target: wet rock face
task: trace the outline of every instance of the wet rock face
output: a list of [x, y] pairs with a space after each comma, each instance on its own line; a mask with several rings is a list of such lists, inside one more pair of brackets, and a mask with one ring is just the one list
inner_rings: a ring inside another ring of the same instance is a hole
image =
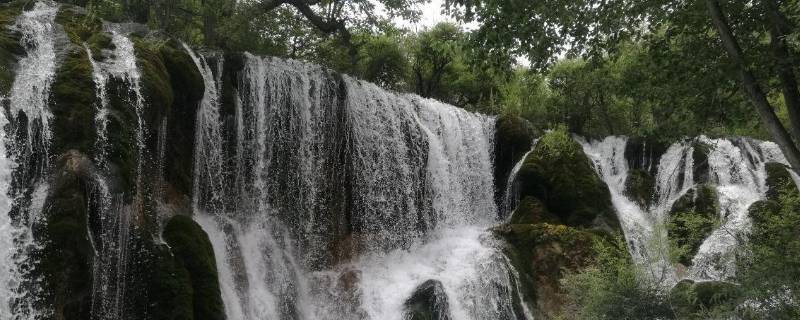
[[652, 176], [656, 175], [661, 156], [665, 153], [669, 146], [669, 145], [650, 137], [633, 137], [629, 138], [625, 147], [625, 159], [627, 160], [629, 169], [634, 170], [639, 170]]
[[495, 236], [503, 240], [505, 244], [504, 253], [519, 274], [520, 288], [525, 301], [532, 305], [537, 319], [542, 318], [547, 319], [557, 314], [561, 311], [567, 300], [562, 290], [560, 281], [566, 271], [576, 271], [590, 264], [596, 256], [593, 246], [594, 242], [607, 236], [604, 232], [589, 231], [556, 224], [542, 223], [535, 224], [509, 224], [497, 227], [492, 230]]
[[535, 131], [531, 124], [523, 118], [510, 116], [502, 116], [496, 120], [495, 143], [495, 165], [494, 169], [495, 185], [495, 198], [498, 204], [502, 203], [503, 195], [505, 184], [511, 171], [514, 166], [530, 148], [535, 136]]
[[414, 294], [404, 303], [405, 309], [404, 320], [450, 320], [451, 318], [448, 303], [448, 298], [441, 283], [437, 280], [427, 280], [415, 289]]
[[225, 318], [224, 309], [221, 297], [215, 258], [211, 243], [207, 235], [198, 224], [189, 217], [184, 215], [177, 215], [168, 222], [165, 228], [164, 237], [178, 265], [185, 269], [189, 276], [192, 295], [192, 307], [195, 320], [221, 320]]
[[649, 173], [651, 172], [641, 169], [633, 169], [629, 171], [625, 184], [625, 195], [630, 199], [634, 201], [643, 208], [649, 208], [655, 198], [653, 195], [655, 190], [655, 178]]

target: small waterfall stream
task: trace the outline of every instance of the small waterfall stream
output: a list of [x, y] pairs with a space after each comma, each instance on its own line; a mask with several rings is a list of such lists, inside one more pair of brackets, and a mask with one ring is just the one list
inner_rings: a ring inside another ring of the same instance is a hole
[[747, 210], [751, 204], [766, 197], [766, 176], [765, 163], [770, 162], [787, 163], [774, 143], [743, 138], [727, 139], [712, 139], [702, 136], [694, 140], [680, 141], [672, 144], [660, 158], [656, 175], [654, 201], [649, 208], [643, 207], [625, 196], [625, 183], [628, 173], [628, 165], [624, 155], [627, 142], [626, 137], [608, 137], [601, 141], [587, 141], [581, 138], [577, 138], [592, 161], [598, 173], [608, 185], [630, 250], [635, 260], [647, 270], [651, 280], [668, 287], [680, 280], [669, 260], [668, 237], [665, 225], [669, 219], [668, 215], [674, 203], [695, 186], [694, 175], [693, 143], [701, 143], [709, 147], [708, 162], [710, 169], [710, 184], [716, 187], [718, 197], [720, 225], [708, 236], [700, 247], [685, 278], [697, 281], [712, 280], [727, 280], [735, 274], [735, 249], [746, 239], [750, 226]]
[[19, 60], [16, 75], [8, 96], [10, 119], [0, 115], [0, 124], [3, 128], [0, 145], [0, 176], [3, 180], [0, 184], [0, 216], [0, 260], [3, 264], [0, 268], [0, 318], [7, 319], [34, 318], [47, 310], [37, 310], [36, 305], [40, 298], [40, 280], [29, 276], [35, 258], [29, 254], [39, 247], [32, 234], [32, 227], [39, 222], [48, 187], [42, 180], [49, 165], [48, 149], [51, 138], [49, 123], [51, 116], [48, 106], [50, 90], [58, 64], [56, 42], [63, 31], [54, 22], [59, 6], [52, 1], [40, 1], [35, 4], [31, 10], [25, 11], [19, 16], [11, 29], [21, 35], [20, 43], [27, 53]]

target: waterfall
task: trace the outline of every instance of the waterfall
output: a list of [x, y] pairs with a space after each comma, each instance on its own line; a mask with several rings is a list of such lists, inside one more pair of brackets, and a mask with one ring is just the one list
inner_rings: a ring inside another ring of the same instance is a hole
[[35, 309], [41, 297], [40, 279], [35, 279], [29, 274], [35, 262], [30, 254], [40, 246], [33, 238], [33, 227], [40, 222], [42, 209], [48, 188], [41, 180], [49, 164], [48, 148], [51, 139], [49, 125], [51, 116], [48, 107], [50, 89], [57, 69], [56, 40], [63, 31], [56, 26], [54, 21], [59, 6], [53, 2], [43, 1], [36, 3], [31, 10], [22, 12], [11, 29], [21, 35], [20, 43], [27, 53], [18, 62], [16, 76], [8, 96], [9, 106], [8, 118], [4, 115], [0, 116], [1, 137], [0, 146], [0, 212], [0, 296], [0, 318], [7, 319], [33, 318], [45, 311]]
[[708, 159], [712, 181], [716, 186], [720, 209], [719, 216], [721, 223], [701, 245], [697, 254], [692, 261], [692, 267], [688, 272], [693, 280], [726, 280], [735, 274], [735, 248], [745, 240], [751, 225], [748, 209], [752, 203], [765, 198], [767, 189], [765, 164], [770, 161], [786, 163], [775, 143], [756, 141], [746, 138], [734, 139], [712, 139], [702, 136], [698, 140], [712, 147]]
[[109, 105], [108, 87], [110, 81], [115, 80], [124, 88], [122, 98], [126, 106], [134, 109], [137, 117], [136, 139], [138, 151], [136, 182], [137, 192], [141, 192], [141, 174], [143, 162], [145, 131], [142, 117], [144, 105], [144, 100], [141, 93], [140, 76], [136, 63], [133, 44], [125, 35], [116, 30], [110, 30], [113, 49], [102, 52], [104, 58], [100, 61], [95, 60], [90, 49], [86, 49], [93, 72], [92, 77], [95, 84], [97, 98], [95, 123], [97, 130], [97, 137], [95, 143], [95, 160], [101, 172], [94, 176], [90, 195], [99, 215], [96, 228], [89, 228], [93, 247], [95, 251], [93, 262], [93, 287], [91, 312], [93, 319], [120, 319], [124, 317], [126, 285], [125, 281], [128, 267], [130, 234], [133, 214], [136, 209], [124, 205], [125, 193], [111, 191], [104, 176], [108, 170], [106, 161], [108, 109]]
[[702, 136], [694, 140], [679, 141], [671, 145], [660, 158], [656, 172], [654, 202], [648, 209], [630, 200], [624, 193], [628, 170], [624, 153], [627, 139], [623, 137], [609, 137], [601, 141], [587, 141], [577, 138], [594, 164], [598, 174], [608, 186], [630, 250], [635, 260], [646, 269], [651, 280], [669, 286], [679, 280], [668, 260], [668, 243], [665, 225], [669, 219], [668, 214], [675, 202], [695, 186], [694, 175], [693, 143], [701, 143], [709, 147], [708, 161], [710, 172], [710, 183], [717, 189], [720, 225], [705, 239], [692, 261], [692, 265], [685, 277], [696, 281], [713, 280], [726, 280], [734, 276], [736, 249], [747, 237], [751, 224], [747, 211], [752, 203], [764, 199], [767, 190], [765, 165], [768, 161], [788, 164], [775, 143], [742, 138], [712, 139]]
[[660, 157], [656, 179], [656, 202], [649, 208], [644, 207], [625, 196], [625, 185], [628, 175], [628, 162], [625, 157], [626, 137], [611, 136], [601, 141], [587, 141], [581, 138], [575, 138], [581, 143], [586, 154], [591, 159], [598, 174], [607, 185], [632, 257], [646, 272], [648, 280], [668, 286], [676, 282], [676, 276], [669, 260], [669, 251], [665, 224], [668, 213], [673, 203], [691, 188], [693, 184], [692, 172], [693, 164], [692, 155], [693, 149], [689, 143], [678, 142], [670, 146], [666, 153]]
[[[423, 98], [389, 92], [365, 82], [337, 75], [310, 63], [246, 55], [235, 95], [235, 111], [228, 115], [221, 114], [220, 95], [221, 58], [212, 54], [198, 54], [186, 48], [203, 77], [206, 88], [196, 121], [195, 181], [195, 219], [208, 234], [216, 254], [221, 290], [227, 316], [231, 319], [340, 319], [344, 318], [401, 319], [403, 303], [418, 285], [431, 278], [442, 281], [455, 319], [532, 318], [529, 312], [517, 315], [512, 297], [518, 294], [516, 273], [498, 249], [499, 245], [484, 231], [495, 222], [497, 209], [493, 199], [492, 157], [494, 142], [494, 119]], [[221, 126], [224, 116], [235, 120], [231, 128]]]

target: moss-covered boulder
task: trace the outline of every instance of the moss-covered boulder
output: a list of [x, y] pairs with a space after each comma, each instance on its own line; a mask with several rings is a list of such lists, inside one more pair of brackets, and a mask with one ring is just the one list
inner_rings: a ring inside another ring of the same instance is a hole
[[523, 198], [513, 212], [509, 222], [511, 224], [533, 224], [546, 222], [549, 223], [558, 223], [558, 217], [553, 216], [539, 199], [529, 196], [524, 198]]
[[610, 192], [607, 186], [595, 172], [588, 158], [583, 151], [581, 146], [576, 142], [564, 130], [554, 130], [543, 136], [526, 159], [518, 175], [521, 184], [520, 193], [521, 197], [532, 196], [542, 201], [548, 210], [564, 224], [571, 226], [587, 226], [600, 227], [610, 231], [621, 229], [611, 202]]
[[92, 182], [90, 177], [93, 170], [90, 160], [84, 154], [71, 150], [58, 158], [54, 172], [50, 180], [50, 185], [43, 209], [44, 223], [41, 229], [36, 231], [41, 244], [40, 260], [34, 267], [34, 273], [40, 275], [44, 282], [40, 283], [44, 297], [53, 308], [57, 319], [88, 319], [91, 310], [92, 288], [92, 263], [94, 254], [87, 229], [87, 217], [89, 198], [88, 191]]
[[0, 4], [0, 26], [3, 26], [0, 30], [0, 94], [6, 96], [13, 84], [18, 58], [26, 53], [20, 43], [20, 34], [8, 27], [14, 24], [17, 16], [21, 13], [24, 4], [21, 0], [14, 2]]
[[549, 318], [557, 314], [562, 308], [567, 300], [562, 289], [560, 281], [567, 271], [576, 271], [588, 265], [595, 259], [596, 255], [593, 247], [594, 241], [604, 238], [608, 234], [594, 230], [584, 230], [556, 224], [541, 223], [539, 224], [512, 224], [496, 227], [492, 231], [495, 236], [502, 240], [505, 246], [503, 251], [519, 274], [519, 285], [526, 301], [534, 304], [531, 309], [536, 311], [537, 318]]
[[689, 191], [675, 202], [670, 212], [667, 227], [668, 236], [670, 240], [671, 256], [678, 262], [684, 265], [689, 265], [692, 259], [705, 239], [710, 235], [719, 221], [718, 214], [719, 207], [716, 189], [710, 185], [700, 185]]
[[674, 311], [679, 319], [708, 319], [715, 314], [720, 314], [731, 311], [730, 309], [736, 305], [731, 303], [735, 300], [738, 295], [738, 289], [736, 285], [731, 283], [718, 281], [696, 282], [689, 280], [683, 280], [673, 287], [670, 292], [669, 299]]
[[189, 217], [184, 215], [178, 215], [169, 220], [163, 233], [163, 237], [169, 246], [179, 266], [185, 268], [189, 276], [191, 285], [194, 320], [220, 320], [225, 318], [224, 307], [222, 302], [216, 265], [213, 249], [210, 241], [207, 235], [198, 224]]
[[535, 137], [535, 131], [531, 123], [520, 117], [505, 115], [498, 118], [495, 125], [495, 164], [494, 171], [496, 196], [496, 200], [500, 204], [504, 196], [505, 186], [510, 172], [514, 166], [522, 157], [527, 152], [531, 149], [531, 145]]
[[629, 171], [625, 184], [625, 195], [630, 199], [634, 201], [643, 208], [648, 208], [652, 203], [654, 199], [655, 179], [648, 171], [641, 169], [633, 169]]
[[412, 295], [404, 304], [404, 319], [409, 320], [450, 320], [451, 318], [449, 309], [448, 298], [441, 283], [436, 280], [427, 280], [415, 289]]

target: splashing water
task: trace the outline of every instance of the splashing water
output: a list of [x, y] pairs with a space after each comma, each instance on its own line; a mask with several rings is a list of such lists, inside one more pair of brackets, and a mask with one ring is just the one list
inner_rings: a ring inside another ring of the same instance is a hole
[[608, 186], [611, 194], [612, 203], [616, 210], [630, 251], [634, 259], [646, 272], [649, 281], [668, 287], [676, 282], [677, 278], [669, 261], [669, 250], [666, 231], [664, 227], [666, 216], [674, 202], [689, 190], [693, 184], [692, 170], [693, 166], [692, 155], [693, 150], [690, 144], [682, 142], [674, 143], [660, 159], [656, 179], [656, 201], [652, 208], [645, 208], [625, 196], [625, 185], [628, 175], [628, 162], [625, 157], [627, 138], [612, 136], [600, 141], [587, 141], [582, 138], [575, 138], [583, 147], [584, 151], [592, 161], [598, 174]]
[[735, 274], [735, 248], [746, 239], [751, 226], [748, 210], [751, 204], [764, 198], [766, 194], [766, 173], [765, 164], [770, 161], [785, 162], [777, 146], [772, 143], [761, 142], [743, 138], [733, 140], [727, 139], [710, 139], [702, 135], [698, 140], [712, 147], [708, 159], [712, 181], [717, 187], [718, 201], [720, 209], [719, 216], [721, 224], [701, 245], [697, 254], [693, 259], [689, 277], [694, 280], [726, 280]]
[[[335, 75], [319, 67], [295, 61], [246, 55], [242, 80], [236, 96], [235, 125], [236, 148], [224, 149], [218, 100], [220, 65], [215, 76], [204, 55], [197, 55], [187, 48], [205, 79], [206, 89], [197, 120], [197, 157], [195, 161], [195, 219], [209, 235], [216, 254], [222, 294], [228, 319], [288, 318], [301, 319], [340, 319], [344, 318], [399, 319], [402, 306], [417, 285], [432, 278], [443, 282], [454, 317], [466, 319], [488, 319], [501, 317], [532, 318], [529, 312], [522, 314], [512, 306], [518, 277], [484, 230], [495, 222], [497, 209], [493, 199], [492, 161], [494, 118], [474, 114], [430, 100], [387, 92], [369, 83]], [[234, 165], [235, 177], [221, 174], [226, 162]]]
[[0, 125], [3, 129], [0, 145], [0, 211], [0, 275], [0, 319], [24, 319], [47, 315], [49, 310], [38, 310], [36, 306], [42, 301], [41, 280], [29, 273], [37, 261], [30, 253], [40, 248], [40, 244], [33, 237], [33, 227], [41, 222], [41, 213], [48, 188], [40, 179], [49, 166], [48, 148], [51, 140], [49, 124], [51, 116], [48, 106], [50, 90], [58, 64], [56, 57], [56, 40], [63, 32], [54, 22], [58, 7], [55, 2], [41, 1], [35, 4], [31, 10], [23, 12], [10, 29], [21, 34], [20, 44], [27, 54], [18, 61], [18, 69], [8, 97], [10, 119], [0, 115]]

